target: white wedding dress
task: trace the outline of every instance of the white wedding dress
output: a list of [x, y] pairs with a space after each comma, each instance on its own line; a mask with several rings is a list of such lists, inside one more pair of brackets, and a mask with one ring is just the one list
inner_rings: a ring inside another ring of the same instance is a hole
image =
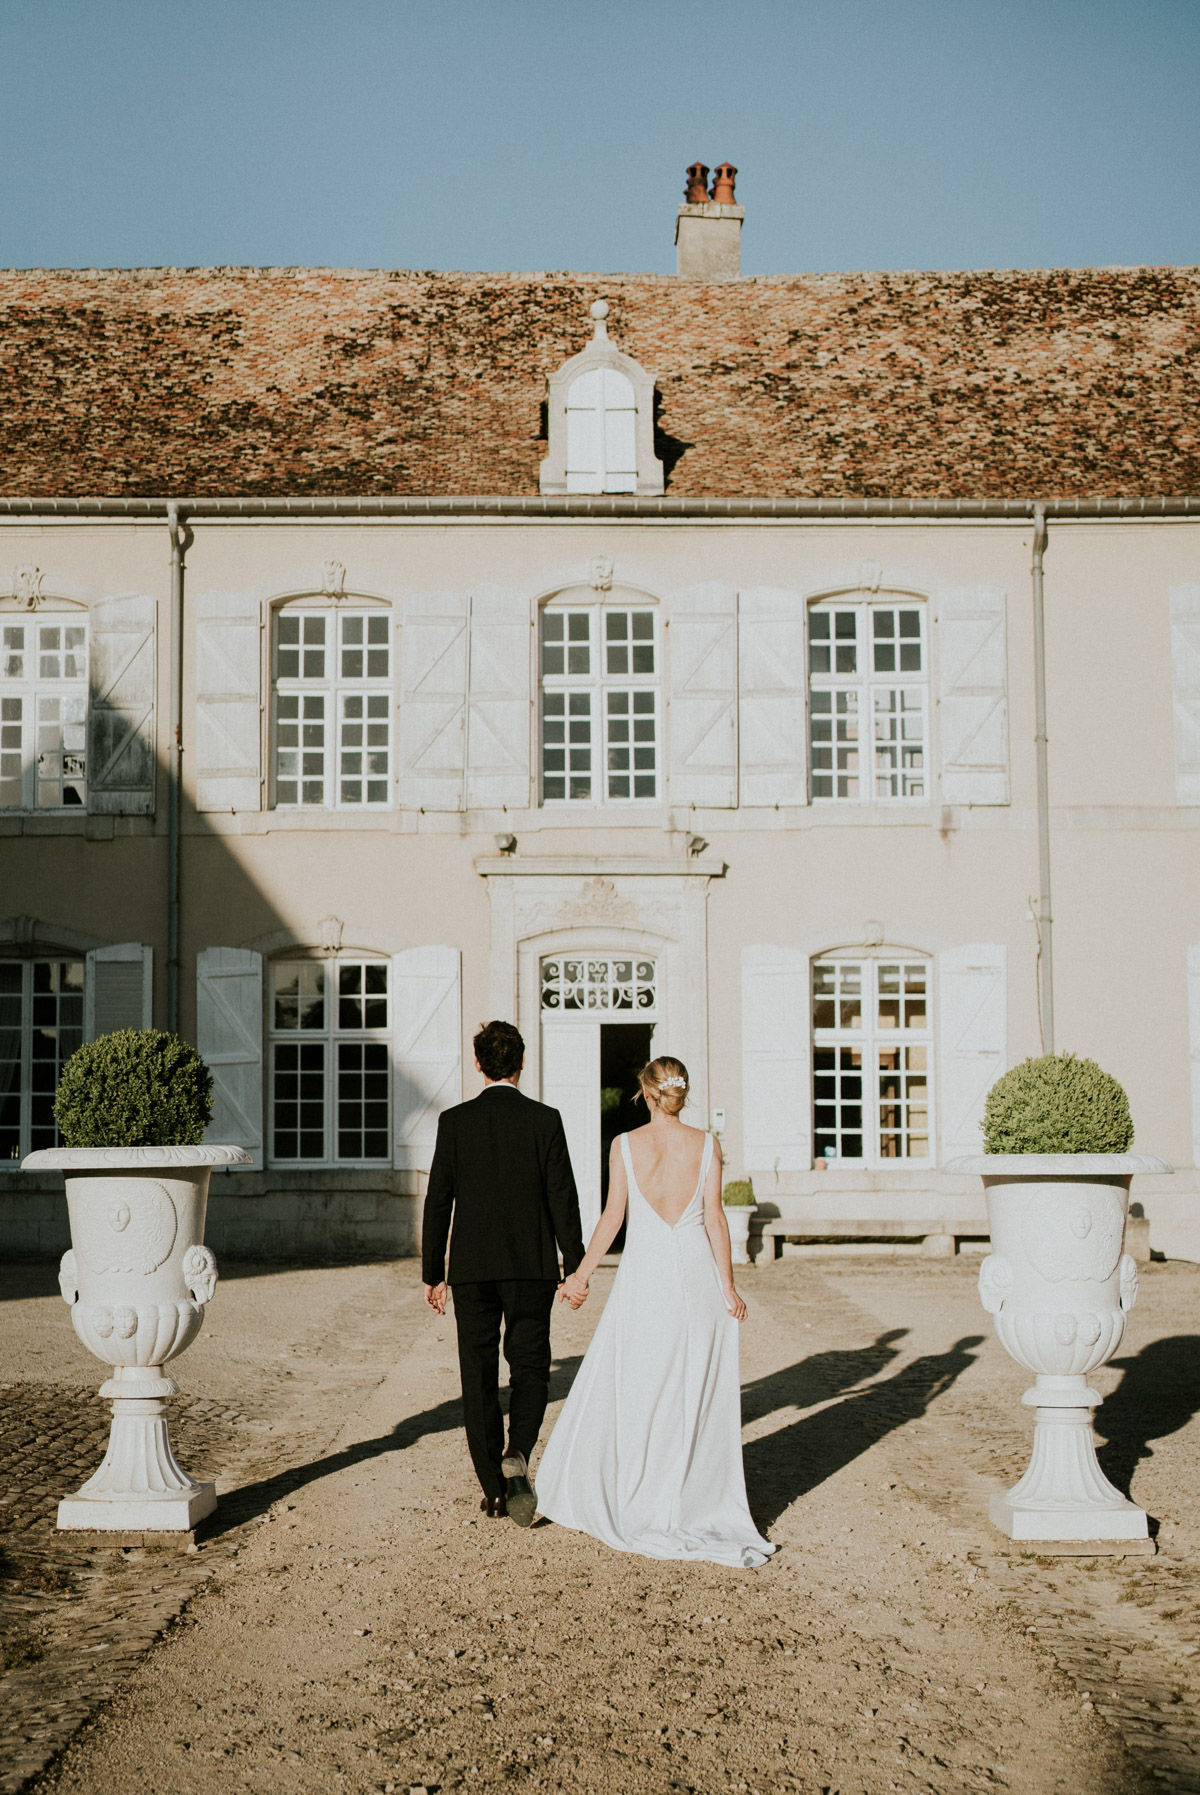
[[706, 1136], [698, 1187], [678, 1223], [670, 1227], [638, 1190], [626, 1135], [620, 1144], [629, 1188], [626, 1244], [607, 1304], [540, 1464], [536, 1484], [538, 1509], [553, 1521], [596, 1538], [613, 1548], [661, 1559], [689, 1559], [747, 1568], [760, 1566], [775, 1549], [757, 1530], [748, 1511], [742, 1462], [738, 1324], [726, 1309], [704, 1223], [702, 1194], [713, 1152], [712, 1136]]

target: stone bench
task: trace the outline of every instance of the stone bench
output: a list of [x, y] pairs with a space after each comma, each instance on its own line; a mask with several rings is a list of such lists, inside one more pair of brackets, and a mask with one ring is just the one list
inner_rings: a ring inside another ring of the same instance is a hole
[[[904, 1243], [917, 1246], [922, 1257], [955, 1257], [961, 1240], [981, 1241], [988, 1238], [982, 1230], [940, 1220], [887, 1219], [857, 1220], [842, 1218], [806, 1218], [801, 1221], [774, 1218], [752, 1226], [750, 1245], [759, 1242], [758, 1255], [752, 1263], [760, 1267], [776, 1263], [782, 1243], [835, 1245], [854, 1242]], [[1150, 1222], [1145, 1216], [1129, 1216], [1124, 1249], [1139, 1263], [1150, 1262]]]
[[758, 1235], [760, 1242], [756, 1266], [775, 1264], [784, 1241], [804, 1245], [880, 1242], [881, 1246], [903, 1243], [916, 1247], [923, 1257], [952, 1257], [957, 1252], [959, 1239], [979, 1240], [987, 1237], [979, 1230], [934, 1219], [885, 1219], [813, 1218], [807, 1217], [802, 1220], [774, 1219], [764, 1221], [759, 1228], [752, 1228], [752, 1240]]

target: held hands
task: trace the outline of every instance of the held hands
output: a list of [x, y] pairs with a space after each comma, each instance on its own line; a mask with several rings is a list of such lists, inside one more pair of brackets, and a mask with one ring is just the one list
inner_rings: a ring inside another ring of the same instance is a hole
[[569, 1303], [573, 1311], [579, 1309], [588, 1298], [588, 1282], [579, 1277], [578, 1273], [572, 1273], [562, 1281], [558, 1288], [558, 1299]]
[[747, 1313], [746, 1305], [734, 1287], [731, 1285], [723, 1294], [726, 1308], [732, 1317], [739, 1323], [745, 1320]]
[[440, 1316], [445, 1316], [448, 1291], [448, 1285], [444, 1280], [435, 1285], [423, 1284], [423, 1294], [425, 1303], [434, 1313]]

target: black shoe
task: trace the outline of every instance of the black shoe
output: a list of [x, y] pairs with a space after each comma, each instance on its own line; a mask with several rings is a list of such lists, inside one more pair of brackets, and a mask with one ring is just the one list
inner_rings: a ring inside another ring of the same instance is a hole
[[480, 1504], [481, 1512], [491, 1518], [505, 1518], [507, 1511], [505, 1498], [501, 1496], [495, 1497], [484, 1496]]
[[532, 1524], [536, 1511], [536, 1499], [532, 1480], [529, 1475], [527, 1462], [523, 1454], [510, 1450], [502, 1460], [501, 1470], [507, 1481], [506, 1503], [508, 1516], [519, 1526], [528, 1527]]

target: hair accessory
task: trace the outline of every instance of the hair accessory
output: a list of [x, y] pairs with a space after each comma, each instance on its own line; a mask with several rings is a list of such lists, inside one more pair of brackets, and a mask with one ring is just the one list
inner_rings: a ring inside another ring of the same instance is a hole
[[660, 1088], [671, 1088], [686, 1089], [686, 1080], [678, 1076], [670, 1076], [660, 1080]]

